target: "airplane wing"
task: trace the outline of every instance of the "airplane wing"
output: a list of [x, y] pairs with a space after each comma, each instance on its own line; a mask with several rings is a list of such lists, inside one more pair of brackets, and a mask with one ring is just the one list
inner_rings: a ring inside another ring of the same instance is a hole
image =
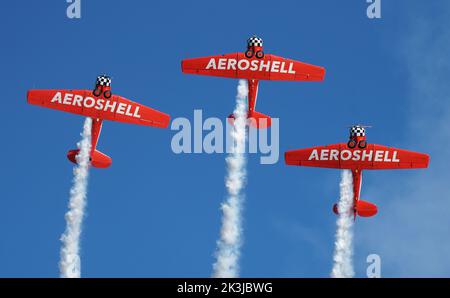
[[354, 148], [356, 149], [349, 149], [346, 143], [340, 143], [331, 145], [314, 147], [310, 148], [288, 151], [285, 154], [285, 164], [291, 165], [328, 168], [347, 169], [364, 169], [371, 170], [394, 169], [427, 168], [429, 163], [429, 156], [426, 154], [374, 144], [370, 144], [364, 149]]
[[263, 59], [258, 59], [254, 57], [250, 59], [246, 58], [244, 53], [234, 53], [222, 55], [203, 57], [200, 58], [186, 59], [182, 61], [182, 72], [192, 74], [234, 78], [266, 80], [301, 81], [323, 81], [325, 74], [325, 68], [269, 54], [266, 54]]
[[165, 128], [169, 125], [170, 120], [170, 116], [166, 114], [117, 95], [112, 95], [109, 99], [93, 96], [92, 90], [29, 90], [27, 96], [28, 103], [54, 109], [95, 118], [113, 121]]

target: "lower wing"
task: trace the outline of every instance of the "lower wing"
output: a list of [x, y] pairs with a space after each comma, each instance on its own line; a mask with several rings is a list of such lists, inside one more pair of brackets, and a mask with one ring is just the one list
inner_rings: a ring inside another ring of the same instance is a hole
[[291, 165], [328, 168], [347, 169], [364, 169], [371, 170], [394, 169], [427, 168], [429, 163], [429, 156], [426, 154], [374, 144], [370, 144], [364, 149], [357, 148], [353, 149], [348, 148], [346, 143], [340, 143], [326, 146], [321, 146], [304, 149], [294, 150], [285, 152], [285, 164]]
[[223, 55], [203, 57], [183, 60], [181, 65], [183, 73], [212, 76], [235, 78], [265, 80], [304, 81], [323, 81], [325, 74], [325, 68], [273, 55], [267, 54], [262, 59], [254, 58], [247, 58], [244, 53], [233, 53]]
[[132, 101], [117, 95], [113, 95], [109, 98], [98, 97], [94, 96], [90, 90], [29, 90], [27, 96], [28, 103], [49, 108], [100, 119], [150, 126], [165, 128], [169, 125], [170, 120], [170, 116], [166, 114], [143, 105]]

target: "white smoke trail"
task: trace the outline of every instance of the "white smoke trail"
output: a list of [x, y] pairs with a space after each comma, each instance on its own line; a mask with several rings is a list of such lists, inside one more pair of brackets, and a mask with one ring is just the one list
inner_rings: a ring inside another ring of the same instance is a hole
[[353, 255], [353, 212], [351, 212], [353, 205], [353, 178], [351, 170], [343, 170], [341, 175], [340, 190], [340, 199], [338, 205], [338, 209], [339, 213], [337, 221], [337, 226], [334, 256], [334, 262], [331, 274], [331, 277], [336, 278], [350, 278], [354, 276], [354, 272], [352, 259]]
[[216, 262], [213, 266], [213, 277], [224, 278], [229, 278], [238, 277], [239, 273], [239, 264], [240, 250], [242, 243], [242, 222], [241, 215], [244, 197], [242, 190], [244, 186], [246, 177], [246, 157], [245, 153], [247, 113], [246, 99], [248, 95], [248, 88], [246, 80], [239, 80], [238, 93], [236, 99], [236, 106], [234, 112], [235, 119], [233, 128], [231, 134], [234, 144], [232, 153], [226, 158], [227, 168], [226, 186], [228, 193], [226, 201], [222, 204], [221, 208], [223, 213], [220, 239], [217, 244]]
[[60, 255], [60, 277], [71, 278], [80, 278], [80, 267], [79, 246], [82, 222], [84, 215], [84, 211], [86, 203], [86, 197], [88, 180], [90, 151], [91, 149], [91, 135], [92, 119], [87, 117], [84, 123], [81, 141], [77, 144], [79, 151], [76, 157], [77, 164], [74, 168], [74, 174], [73, 185], [70, 191], [69, 211], [65, 214], [66, 224], [66, 229], [61, 238], [62, 244]]

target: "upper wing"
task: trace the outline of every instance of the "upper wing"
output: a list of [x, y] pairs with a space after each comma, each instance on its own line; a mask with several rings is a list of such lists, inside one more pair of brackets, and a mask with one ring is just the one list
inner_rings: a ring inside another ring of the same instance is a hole
[[200, 58], [186, 59], [182, 61], [182, 70], [184, 73], [234, 78], [265, 80], [307, 81], [323, 81], [326, 70], [322, 67], [309, 64], [268, 54], [265, 55], [263, 59], [258, 59], [254, 57], [250, 59], [246, 58], [242, 52], [222, 55], [203, 57]]
[[170, 116], [166, 114], [150, 108], [117, 95], [114, 95], [108, 99], [94, 96], [90, 90], [29, 90], [27, 96], [28, 103], [63, 111], [83, 115], [89, 117], [134, 124], [167, 128], [170, 120]]
[[285, 160], [286, 164], [291, 165], [316, 167], [346, 169], [365, 169], [369, 170], [388, 169], [427, 168], [429, 163], [429, 156], [426, 154], [374, 144], [369, 144], [366, 149], [349, 149], [345, 143], [341, 143], [325, 146], [321, 146], [304, 149], [289, 151], [285, 153]]

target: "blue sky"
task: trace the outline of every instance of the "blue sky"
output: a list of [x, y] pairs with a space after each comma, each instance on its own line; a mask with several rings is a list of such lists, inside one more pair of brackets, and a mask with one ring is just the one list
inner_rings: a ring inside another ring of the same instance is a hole
[[[0, 84], [2, 92], [2, 168], [0, 175], [0, 277], [58, 277], [59, 250], [72, 175], [72, 164], [65, 159], [66, 152], [76, 146], [83, 123], [83, 117], [26, 105], [26, 90], [33, 88], [92, 88], [96, 75], [106, 73], [113, 77], [113, 92], [178, 117], [192, 118], [194, 109], [203, 109], [204, 117], [225, 117], [233, 110], [237, 80], [183, 75], [180, 69], [181, 59], [244, 50], [246, 38], [255, 33], [265, 40], [265, 52], [326, 67], [327, 73], [324, 83], [282, 82], [261, 82], [257, 110], [280, 119], [280, 151], [345, 141], [349, 124], [362, 123], [373, 125], [368, 136], [369, 141], [432, 154], [429, 170], [366, 172], [361, 197], [377, 204], [380, 211], [377, 217], [357, 220], [355, 239], [355, 268], [358, 276], [365, 276], [367, 254], [378, 253], [382, 258], [382, 276], [446, 276], [450, 274], [449, 242], [450, 207], [447, 169], [450, 132], [446, 126], [450, 118], [447, 55], [450, 49], [449, 19], [450, 7], [445, 0], [432, 2], [382, 1], [382, 20], [368, 20], [365, 0], [337, 1], [332, 0], [259, 2], [229, 1], [225, 4], [212, 1], [82, 1], [82, 19], [74, 20], [66, 18], [66, 1], [9, 1], [1, 3], [0, 36]], [[97, 148], [113, 158], [113, 166], [106, 170], [92, 169], [90, 178], [87, 213], [82, 240], [82, 277], [206, 277], [210, 275], [220, 226], [220, 204], [224, 197], [225, 155], [191, 154], [174, 155], [169, 146], [175, 131], [106, 122]], [[250, 155], [244, 217], [245, 240], [241, 265], [242, 277], [328, 277], [331, 270], [335, 223], [331, 208], [338, 197], [339, 170], [286, 167], [281, 156], [276, 165], [259, 165], [259, 155]]]

